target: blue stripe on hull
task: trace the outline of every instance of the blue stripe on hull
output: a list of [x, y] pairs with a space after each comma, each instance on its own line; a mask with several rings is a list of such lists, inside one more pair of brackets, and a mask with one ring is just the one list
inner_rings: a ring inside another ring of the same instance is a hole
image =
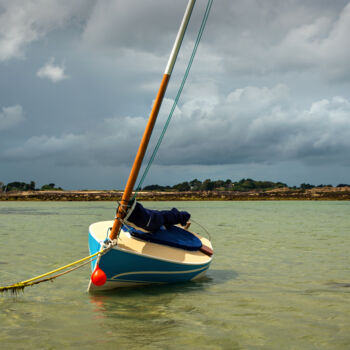
[[[138, 254], [117, 249], [113, 249], [102, 256], [99, 262], [99, 267], [107, 274], [107, 281], [111, 282], [142, 283], [170, 283], [188, 281], [203, 273], [208, 268], [210, 263], [190, 265], [156, 259], [151, 257]], [[93, 254], [99, 250], [100, 245], [89, 233], [89, 241], [90, 253]], [[96, 262], [92, 262], [92, 269], [94, 269]]]
[[206, 270], [209, 267], [205, 267], [201, 269], [196, 269], [195, 271], [187, 272], [180, 271], [176, 274], [171, 273], [166, 271], [162, 272], [140, 271], [141, 272], [124, 273], [119, 275], [113, 276], [115, 277], [107, 281], [118, 281], [140, 283], [172, 283], [183, 282], [191, 280], [195, 278], [199, 274]]

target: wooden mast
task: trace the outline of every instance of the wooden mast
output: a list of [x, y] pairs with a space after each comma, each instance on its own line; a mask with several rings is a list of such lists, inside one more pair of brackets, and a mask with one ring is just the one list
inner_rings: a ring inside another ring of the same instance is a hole
[[109, 236], [111, 240], [115, 239], [118, 235], [122, 224], [119, 219], [123, 219], [126, 214], [126, 209], [129, 201], [145, 154], [162, 102], [179, 50], [193, 9], [196, 0], [189, 0], [183, 19], [181, 24], [172, 50], [155, 100], [142, 138], [131, 170], [129, 176], [121, 201], [120, 205]]

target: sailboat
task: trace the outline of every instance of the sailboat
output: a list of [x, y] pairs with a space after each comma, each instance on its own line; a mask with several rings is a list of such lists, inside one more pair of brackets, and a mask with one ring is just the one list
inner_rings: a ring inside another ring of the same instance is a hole
[[156, 284], [182, 282], [198, 279], [204, 276], [210, 266], [213, 256], [213, 248], [210, 240], [177, 225], [169, 227], [162, 227], [155, 232], [148, 232], [141, 228], [129, 224], [126, 219], [130, 206], [131, 198], [134, 187], [149, 141], [179, 50], [196, 0], [189, 0], [172, 50], [153, 106], [120, 203], [114, 220], [92, 223], [89, 228], [89, 249], [91, 255], [101, 251], [97, 259], [91, 262], [92, 275], [88, 287], [89, 292], [125, 287], [131, 287], [149, 284]]

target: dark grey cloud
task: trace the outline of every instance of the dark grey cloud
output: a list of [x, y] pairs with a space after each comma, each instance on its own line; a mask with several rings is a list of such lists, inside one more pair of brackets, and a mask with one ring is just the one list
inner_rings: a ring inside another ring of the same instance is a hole
[[217, 17], [211, 25], [207, 35], [214, 41], [226, 70], [240, 75], [253, 74], [266, 74], [274, 72], [283, 73], [291, 71], [318, 71], [326, 80], [350, 80], [350, 69], [348, 64], [350, 57], [350, 48], [345, 43], [350, 24], [350, 3], [346, 1], [327, 2], [310, 1], [306, 2], [292, 1], [281, 2], [275, 1], [269, 1], [262, 3], [258, 1], [248, 1], [243, 3], [231, 2], [217, 8]]
[[274, 163], [286, 160], [299, 160], [316, 164], [325, 162], [349, 165], [350, 136], [350, 101], [341, 97], [334, 97], [330, 100], [324, 100], [316, 101], [306, 109], [302, 110], [295, 109], [286, 92], [286, 87], [281, 84], [270, 89], [251, 87], [234, 91], [225, 100], [206, 108], [205, 101], [197, 100], [198, 107], [191, 106], [193, 112], [186, 110], [186, 104], [181, 113], [174, 121], [158, 161], [162, 164], [200, 164], [204, 165], [225, 164], [260, 163]]
[[97, 2], [91, 12], [84, 30], [82, 38], [85, 45], [97, 47], [103, 50], [111, 51], [116, 50], [120, 53], [121, 49], [142, 51], [160, 54], [168, 54], [169, 41], [182, 18], [184, 9], [186, 5], [186, 1], [177, 2], [169, 1], [160, 2], [156, 0], [151, 0], [146, 2], [141, 0], [135, 0], [131, 2], [119, 1], [106, 1], [102, 0]]
[[[247, 87], [233, 91], [225, 99], [209, 102], [199, 98], [181, 106], [176, 112], [168, 134], [156, 163], [163, 165], [188, 165], [192, 164], [211, 165], [276, 162], [287, 160], [300, 160], [316, 164], [325, 161], [344, 164], [349, 164], [350, 138], [350, 102], [342, 97], [334, 97], [330, 100], [316, 101], [305, 110], [293, 109], [287, 87], [283, 85], [278, 85], [272, 88]], [[146, 122], [145, 118], [140, 117], [106, 118], [96, 129], [80, 134], [66, 134], [58, 136], [34, 136], [25, 141], [22, 145], [8, 149], [1, 154], [2, 158], [15, 161], [53, 157], [62, 165], [69, 166], [77, 162], [87, 165], [127, 164], [132, 158]], [[155, 137], [160, 134], [161, 121], [155, 131]], [[164, 103], [169, 105], [172, 101], [168, 100]]]

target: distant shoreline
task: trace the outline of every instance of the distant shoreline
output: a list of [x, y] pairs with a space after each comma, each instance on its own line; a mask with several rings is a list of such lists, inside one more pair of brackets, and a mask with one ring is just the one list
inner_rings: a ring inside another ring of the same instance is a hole
[[[137, 196], [139, 201], [236, 201], [259, 200], [350, 200], [350, 186], [338, 188], [328, 187], [305, 189], [298, 189], [282, 188], [265, 191], [250, 191], [246, 192], [230, 191], [198, 191], [176, 192], [140, 191]], [[95, 190], [77, 191], [31, 191], [0, 193], [0, 201], [119, 201], [122, 195], [122, 191]]]

